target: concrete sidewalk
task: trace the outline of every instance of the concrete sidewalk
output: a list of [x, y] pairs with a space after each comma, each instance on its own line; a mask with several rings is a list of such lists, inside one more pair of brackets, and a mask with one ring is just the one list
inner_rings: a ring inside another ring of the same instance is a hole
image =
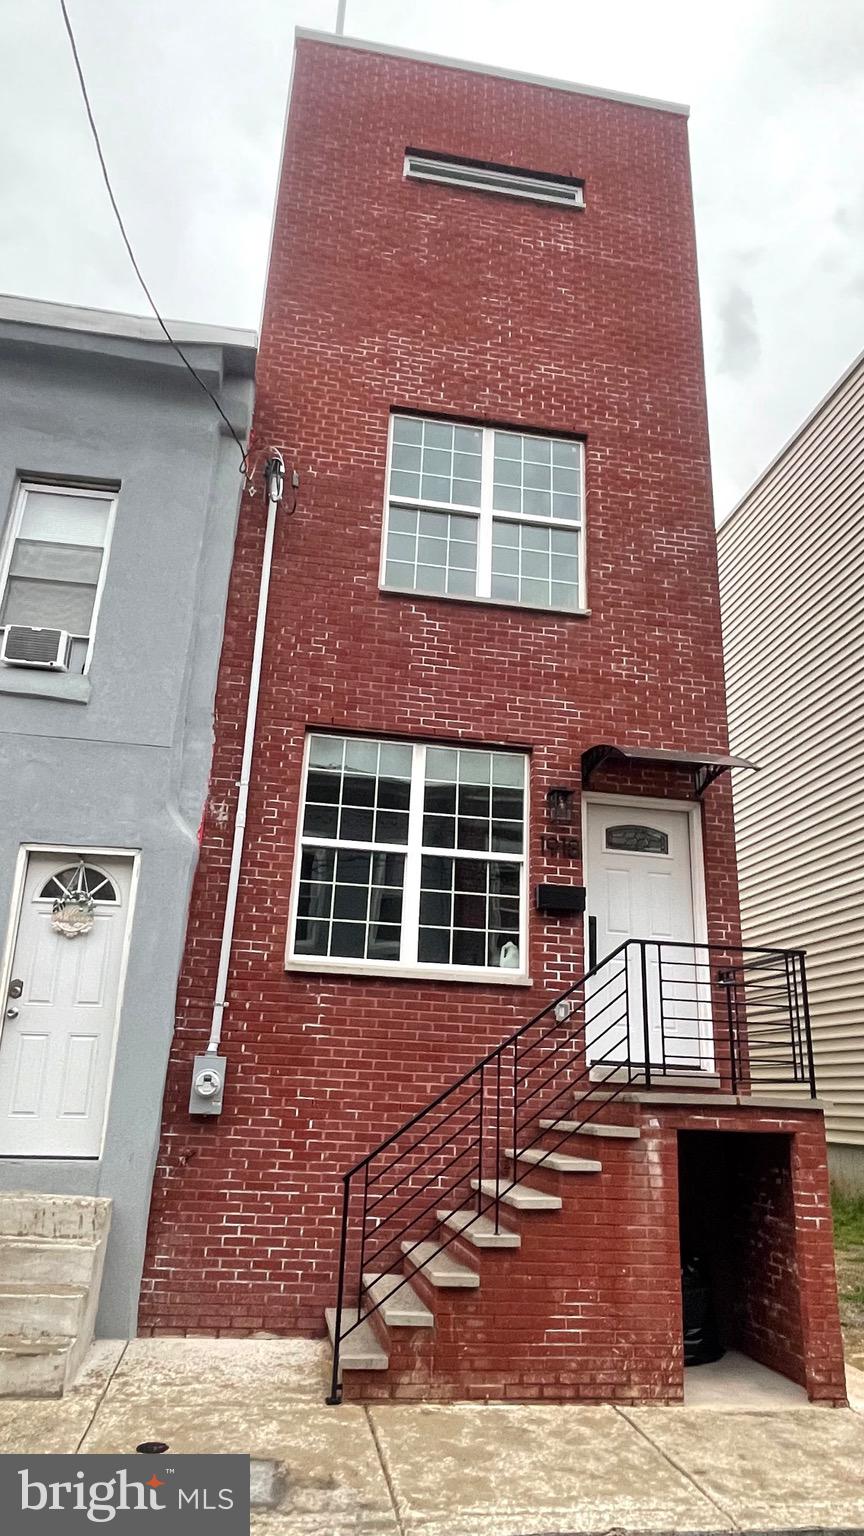
[[[398, 1405], [327, 1407], [324, 1403], [328, 1350], [316, 1341], [271, 1339], [229, 1340], [194, 1338], [95, 1344], [80, 1382], [64, 1400], [0, 1402], [0, 1452], [130, 1452], [146, 1440], [165, 1441], [173, 1452], [244, 1452], [253, 1456], [254, 1536], [556, 1536], [573, 1533], [806, 1532], [864, 1531], [864, 1417], [858, 1411], [796, 1407], [745, 1412], [713, 1409], [490, 1405]], [[851, 1373], [857, 1407], [864, 1409], [864, 1373]]]

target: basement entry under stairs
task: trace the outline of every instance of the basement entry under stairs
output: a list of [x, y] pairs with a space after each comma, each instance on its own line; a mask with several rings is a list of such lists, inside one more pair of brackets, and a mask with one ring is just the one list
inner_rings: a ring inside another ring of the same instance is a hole
[[685, 1373], [684, 1406], [737, 1409], [806, 1406], [803, 1324], [796, 1257], [795, 1217], [791, 1169], [792, 1137], [783, 1134], [696, 1130], [678, 1132], [679, 1224]]

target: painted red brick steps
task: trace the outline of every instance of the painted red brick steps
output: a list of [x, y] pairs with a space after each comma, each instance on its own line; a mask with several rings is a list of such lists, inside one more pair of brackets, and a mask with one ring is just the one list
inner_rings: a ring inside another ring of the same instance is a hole
[[[481, 1181], [489, 1203], [479, 1219], [475, 1209], [437, 1212], [440, 1226], [421, 1242], [405, 1241], [402, 1272], [411, 1282], [393, 1296], [391, 1317], [381, 1307], [366, 1324], [376, 1342], [373, 1363], [368, 1335], [358, 1330], [342, 1375], [345, 1400], [375, 1399], [678, 1402], [683, 1399], [683, 1326], [681, 1312], [681, 1230], [679, 1224], [679, 1138], [695, 1137], [704, 1162], [738, 1172], [754, 1186], [725, 1238], [733, 1252], [740, 1306], [728, 1325], [737, 1329], [732, 1344], [805, 1386], [814, 1402], [841, 1403], [845, 1398], [842, 1352], [830, 1309], [808, 1307], [807, 1298], [820, 1265], [830, 1262], [831, 1247], [822, 1116], [803, 1107], [715, 1105], [707, 1094], [699, 1105], [652, 1104], [645, 1093], [631, 1108], [639, 1124], [605, 1124], [589, 1141], [603, 1154], [598, 1173], [573, 1172], [586, 1160], [568, 1155], [586, 1137], [584, 1124], [569, 1132], [557, 1161], [531, 1167], [530, 1180], [514, 1185], [505, 1171], [498, 1182], [500, 1232], [496, 1240], [494, 1214], [495, 1179]], [[561, 1142], [562, 1121], [555, 1121], [546, 1141]], [[386, 1277], [389, 1290], [400, 1283], [396, 1276]]]

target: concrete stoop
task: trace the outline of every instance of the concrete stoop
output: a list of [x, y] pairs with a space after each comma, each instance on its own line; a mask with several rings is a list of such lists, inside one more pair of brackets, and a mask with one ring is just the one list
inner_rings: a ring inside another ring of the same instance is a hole
[[92, 1340], [111, 1216], [110, 1199], [15, 1192], [0, 1194], [0, 1398], [58, 1397], [73, 1383]]

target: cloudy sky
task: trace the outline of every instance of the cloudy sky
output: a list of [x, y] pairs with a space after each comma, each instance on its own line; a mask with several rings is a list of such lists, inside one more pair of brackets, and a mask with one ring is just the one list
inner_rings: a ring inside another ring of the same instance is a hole
[[[689, 103], [717, 512], [725, 513], [864, 345], [864, 0], [591, 0], [348, 0], [347, 34]], [[295, 24], [331, 29], [337, 0], [94, 0], [67, 0], [114, 184], [141, 265], [165, 315], [257, 327]], [[105, 197], [56, 0], [0, 0], [0, 48], [4, 62], [4, 141], [0, 169], [0, 291], [137, 312], [144, 307]]]

